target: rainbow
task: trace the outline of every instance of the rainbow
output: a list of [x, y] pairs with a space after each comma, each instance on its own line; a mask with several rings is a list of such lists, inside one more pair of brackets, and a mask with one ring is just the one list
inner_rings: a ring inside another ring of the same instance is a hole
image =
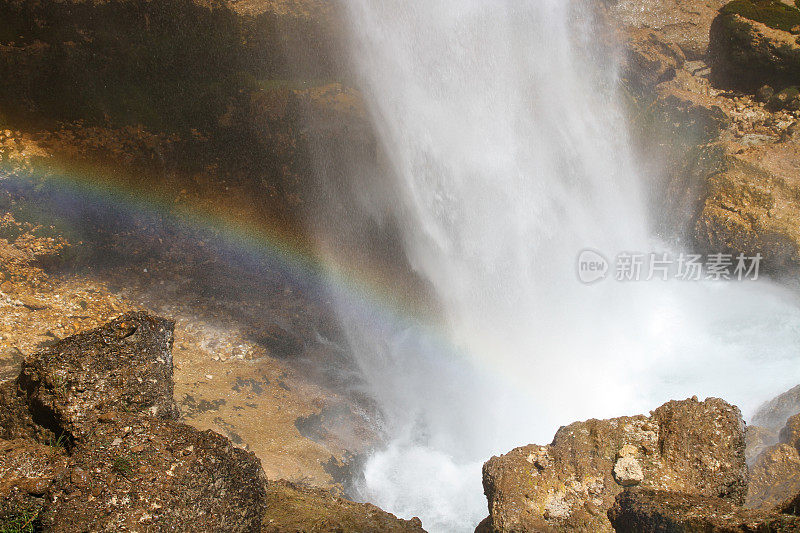
[[[348, 308], [373, 319], [378, 316], [387, 324], [420, 326], [421, 303], [410, 291], [397, 290], [397, 282], [384, 266], [375, 262], [361, 260], [315, 246], [307, 237], [284, 222], [272, 220], [255, 220], [253, 216], [241, 216], [198, 202], [175, 201], [174, 191], [133, 185], [119, 169], [98, 165], [78, 165], [36, 157], [19, 170], [0, 165], [0, 188], [34, 191], [54, 200], [51, 215], [69, 220], [68, 205], [94, 206], [111, 213], [118, 212], [120, 216], [133, 215], [163, 222], [181, 229], [188, 235], [200, 235], [216, 249], [246, 263], [278, 271], [288, 276], [305, 288], [329, 295], [333, 292], [343, 298]], [[445, 336], [438, 325], [428, 324], [422, 327], [443, 341]]]

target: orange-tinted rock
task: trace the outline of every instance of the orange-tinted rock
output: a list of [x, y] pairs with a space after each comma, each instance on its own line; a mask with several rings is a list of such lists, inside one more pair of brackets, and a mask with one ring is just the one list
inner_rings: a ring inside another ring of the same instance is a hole
[[[702, 402], [691, 399], [679, 402], [668, 402], [650, 415], [580, 422], [561, 428], [549, 446], [528, 445], [491, 459], [483, 467], [484, 488], [489, 504], [491, 526], [494, 531], [539, 531], [551, 528], [593, 531], [612, 531], [606, 513], [623, 487], [614, 474], [615, 466], [621, 458], [634, 459], [642, 471], [640, 486], [724, 498], [736, 503], [744, 501], [747, 475], [744, 454], [744, 426], [738, 409], [721, 400], [712, 398]], [[639, 477], [626, 475], [625, 483]]]
[[771, 509], [800, 492], [800, 455], [794, 447], [781, 443], [765, 450], [755, 461], [750, 470], [750, 478], [746, 503], [746, 507], [761, 509]]

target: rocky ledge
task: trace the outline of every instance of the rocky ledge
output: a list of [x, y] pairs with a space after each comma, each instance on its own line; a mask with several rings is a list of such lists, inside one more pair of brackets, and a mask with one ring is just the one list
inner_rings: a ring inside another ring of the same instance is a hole
[[738, 507], [724, 500], [680, 493], [639, 489], [624, 491], [617, 499], [614, 506], [608, 513], [616, 532], [625, 533], [639, 533], [665, 531], [677, 533], [714, 532], [743, 532], [767, 531], [774, 532], [800, 530], [800, 517], [790, 515], [751, 510]]
[[[696, 398], [666, 403], [647, 416], [642, 415], [574, 423], [559, 430], [552, 443], [546, 446], [528, 445], [487, 461], [482, 472], [490, 516], [478, 526], [477, 532], [545, 531], [702, 532], [800, 531], [800, 455], [800, 413], [786, 419], [773, 446], [761, 438], [771, 430], [752, 425], [747, 430], [738, 408], [713, 397], [700, 402]], [[760, 408], [756, 420], [775, 420], [783, 413], [800, 411], [800, 404], [792, 402], [792, 390]], [[749, 470], [746, 458], [755, 455]]]
[[796, 274], [800, 265], [800, 248], [797, 159], [800, 152], [800, 92], [798, 84], [800, 69], [800, 10], [790, 3], [777, 0], [708, 0], [701, 2], [674, 0], [659, 2], [625, 0], [606, 3], [609, 23], [617, 28], [628, 59], [623, 76], [623, 91], [629, 97], [633, 139], [639, 146], [644, 166], [658, 193], [653, 196], [654, 210], [665, 215], [659, 222], [662, 235], [682, 241], [695, 250], [749, 255], [762, 254], [764, 267], [774, 274]]
[[0, 530], [23, 531], [271, 531], [423, 531], [419, 520], [403, 521], [370, 505], [350, 502], [325, 491], [267, 480], [260, 462], [253, 453], [235, 447], [228, 439], [210, 430], [201, 431], [178, 421], [179, 411], [173, 398], [172, 357], [173, 322], [141, 313], [129, 313], [96, 330], [73, 336], [25, 359], [17, 379], [0, 383]]

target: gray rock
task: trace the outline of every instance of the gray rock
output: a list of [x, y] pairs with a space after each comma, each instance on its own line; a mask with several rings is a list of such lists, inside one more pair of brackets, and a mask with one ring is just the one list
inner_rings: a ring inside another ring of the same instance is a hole
[[615, 464], [613, 472], [615, 480], [624, 487], [635, 486], [642, 482], [644, 478], [644, 474], [640, 464], [634, 457], [620, 457]]
[[777, 432], [784, 427], [788, 418], [796, 414], [800, 413], [800, 385], [798, 385], [763, 404], [755, 411], [750, 422], [753, 425], [760, 426]]

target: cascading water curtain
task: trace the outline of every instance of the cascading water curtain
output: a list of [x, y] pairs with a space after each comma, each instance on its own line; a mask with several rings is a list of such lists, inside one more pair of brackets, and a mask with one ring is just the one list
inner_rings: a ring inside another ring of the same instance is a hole
[[648, 191], [632, 157], [617, 91], [618, 55], [587, 4], [560, 0], [346, 0], [354, 63], [382, 148], [392, 167], [391, 175], [380, 177], [392, 192], [373, 199], [398, 222], [409, 265], [434, 288], [444, 314], [444, 328], [362, 312], [342, 295], [336, 300], [356, 357], [385, 418], [386, 447], [375, 452], [367, 463], [362, 497], [402, 516], [420, 516], [429, 531], [470, 531], [487, 514], [479, 468], [488, 457], [531, 442], [548, 443], [557, 427], [573, 420], [643, 412], [675, 396], [718, 395], [746, 407], [800, 379], [794, 355], [800, 322], [797, 306], [782, 290], [765, 283], [647, 282], [582, 284], [574, 267], [580, 250], [591, 247], [610, 257], [624, 250], [659, 251], [666, 247], [649, 235], [645, 196]]

